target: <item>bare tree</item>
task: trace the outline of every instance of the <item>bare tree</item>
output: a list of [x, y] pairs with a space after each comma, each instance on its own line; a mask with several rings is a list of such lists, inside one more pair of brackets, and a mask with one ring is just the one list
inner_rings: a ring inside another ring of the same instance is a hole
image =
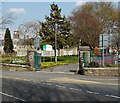
[[118, 33], [119, 34], [115, 34], [112, 36], [111, 45], [110, 45], [112, 48], [117, 50], [117, 52], [120, 52], [120, 34]]
[[76, 39], [76, 43], [78, 44], [80, 39], [81, 39], [81, 45], [89, 46], [91, 49], [92, 50], [96, 47], [98, 47], [99, 34], [101, 33], [101, 29], [100, 24], [96, 17], [94, 17], [92, 13], [88, 11], [89, 12], [81, 12], [77, 11], [79, 12], [75, 12], [75, 15], [69, 18], [71, 19], [73, 23], [74, 35]]
[[[1, 20], [0, 20], [0, 29], [5, 29], [9, 25], [14, 23], [15, 17], [13, 16], [13, 13], [5, 13], [4, 14], [2, 13], [2, 16], [0, 17]], [[1, 11], [2, 12], [2, 11]]]
[[33, 41], [36, 35], [38, 35], [39, 31], [41, 27], [41, 23], [37, 21], [30, 21], [32, 22], [27, 22], [20, 25], [18, 29], [19, 33], [24, 39], [23, 45], [32, 45], [33, 43]]
[[4, 36], [3, 32], [9, 25], [13, 24], [15, 19], [16, 19], [13, 14], [15, 13], [11, 13], [5, 12], [4, 14], [2, 10], [0, 10], [0, 37], [3, 37]]
[[21, 35], [24, 36], [27, 34], [30, 36], [28, 37], [34, 38], [35, 37], [38, 32], [39, 34], [39, 31], [41, 27], [41, 23], [38, 21], [29, 21], [31, 22], [26, 22], [20, 25], [18, 29]]
[[[119, 27], [118, 24], [118, 12], [117, 8], [115, 8], [113, 7], [111, 2], [95, 2], [89, 3], [89, 2], [79, 8], [75, 9], [72, 13], [72, 17], [71, 15], [70, 18], [72, 22], [75, 36], [76, 41], [79, 41], [81, 38], [81, 44], [84, 45], [88, 46], [92, 49], [95, 49], [93, 48], [98, 47], [99, 39], [99, 34], [107, 33], [109, 34], [111, 30], [113, 31], [114, 26]], [[115, 33], [115, 30], [114, 31]]]

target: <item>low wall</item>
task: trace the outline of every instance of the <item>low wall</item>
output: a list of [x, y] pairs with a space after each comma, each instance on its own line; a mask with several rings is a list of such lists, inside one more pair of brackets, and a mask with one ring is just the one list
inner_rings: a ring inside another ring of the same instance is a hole
[[26, 65], [22, 65], [12, 64], [1, 63], [0, 66], [1, 64], [1, 68], [0, 69], [4, 70], [15, 71], [30, 71], [32, 69], [30, 67]]
[[84, 68], [84, 75], [93, 76], [120, 76], [120, 68], [116, 67], [115, 68], [109, 67], [111, 68]]

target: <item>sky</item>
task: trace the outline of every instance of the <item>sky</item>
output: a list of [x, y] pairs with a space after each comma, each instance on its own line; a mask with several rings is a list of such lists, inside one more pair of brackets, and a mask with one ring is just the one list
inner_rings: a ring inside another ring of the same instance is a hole
[[[29, 21], [37, 20], [44, 21], [45, 15], [49, 15], [50, 11], [50, 4], [52, 4], [52, 2], [12, 2], [8, 3], [9, 2], [5, 3], [4, 2], [2, 10], [5, 11], [14, 13], [14, 17], [16, 17], [14, 28], [16, 27], [16, 30], [18, 26], [23, 23]], [[68, 2], [64, 3], [60, 2], [58, 3], [56, 1], [56, 5], [57, 3], [59, 7], [60, 8], [62, 9], [62, 16], [63, 14], [67, 16], [70, 15], [70, 14], [74, 8], [75, 8], [76, 4], [72, 2]]]
[[[0, 1], [2, 1], [2, 10], [4, 15], [4, 12], [13, 13], [15, 18], [16, 18], [14, 22], [15, 22], [15, 23], [7, 27], [9, 27], [11, 31], [11, 34], [13, 34], [14, 30], [16, 30], [20, 24], [22, 24], [26, 22], [33, 21], [45, 21], [45, 15], [49, 16], [50, 10], [50, 3], [51, 5], [54, 1], [62, 10], [62, 15], [69, 16], [70, 16], [72, 11], [77, 7], [82, 5], [86, 2], [91, 1], [89, 2], [94, 1], [111, 1], [109, 0], [82, 0], [84, 1], [76, 0], [33, 0], [35, 1], [31, 0], [1, 0]], [[114, 0], [114, 2], [116, 2], [119, 0]]]

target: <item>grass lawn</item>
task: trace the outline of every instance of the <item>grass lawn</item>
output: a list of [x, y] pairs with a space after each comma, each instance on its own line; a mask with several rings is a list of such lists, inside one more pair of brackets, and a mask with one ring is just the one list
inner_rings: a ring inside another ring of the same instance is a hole
[[[46, 62], [42, 62], [42, 64], [41, 62], [42, 68], [46, 68], [56, 66], [68, 64], [75, 63], [79, 62], [78, 61], [78, 56], [58, 56], [58, 62], [54, 62], [54, 59], [53, 57], [52, 60], [53, 62], [50, 62], [51, 58], [50, 60], [50, 57], [46, 57], [44, 58]], [[42, 59], [43, 61], [43, 58]]]

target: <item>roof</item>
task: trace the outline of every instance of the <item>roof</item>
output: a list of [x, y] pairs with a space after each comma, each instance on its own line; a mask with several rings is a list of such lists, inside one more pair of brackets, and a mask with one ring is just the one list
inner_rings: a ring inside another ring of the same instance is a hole
[[90, 47], [88, 46], [80, 46], [80, 51], [90, 51]]

